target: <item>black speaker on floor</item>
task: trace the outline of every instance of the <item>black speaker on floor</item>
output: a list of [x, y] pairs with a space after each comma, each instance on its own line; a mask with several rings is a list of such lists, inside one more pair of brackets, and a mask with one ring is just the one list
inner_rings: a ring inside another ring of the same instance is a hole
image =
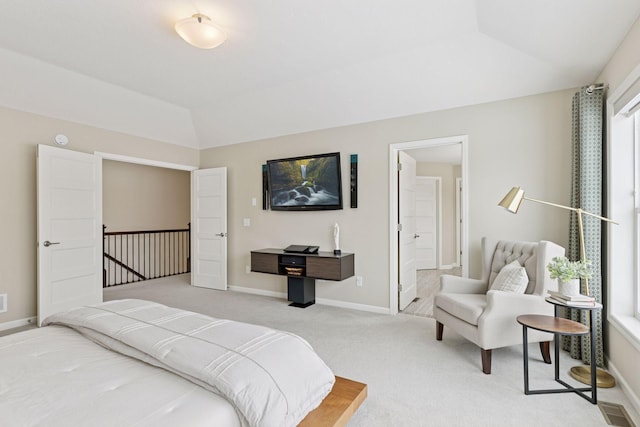
[[350, 201], [351, 199], [350, 206], [352, 208], [357, 208], [357, 178], [358, 154], [351, 154], [350, 157]]
[[268, 184], [267, 165], [265, 164], [263, 165], [262, 166], [262, 209], [264, 210], [268, 210], [269, 206], [269, 199]]

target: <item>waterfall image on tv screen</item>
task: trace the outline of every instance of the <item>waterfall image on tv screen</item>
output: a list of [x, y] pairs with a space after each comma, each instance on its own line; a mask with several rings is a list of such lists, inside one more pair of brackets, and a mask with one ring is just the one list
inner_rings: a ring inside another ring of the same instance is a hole
[[341, 181], [340, 170], [340, 160], [339, 153], [331, 153], [318, 155], [267, 161], [271, 210], [309, 210], [342, 209]]

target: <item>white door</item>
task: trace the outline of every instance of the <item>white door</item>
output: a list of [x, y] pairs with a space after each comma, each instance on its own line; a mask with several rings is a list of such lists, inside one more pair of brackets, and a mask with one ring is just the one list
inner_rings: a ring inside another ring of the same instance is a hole
[[416, 182], [416, 269], [437, 269], [437, 241], [438, 237], [437, 224], [438, 196], [438, 178], [434, 177], [424, 177], [418, 176]]
[[218, 168], [197, 170], [192, 172], [191, 196], [191, 222], [192, 226], [191, 249], [191, 284], [195, 286], [223, 290], [227, 290], [227, 267], [226, 263], [227, 255], [227, 221], [226, 168]]
[[462, 231], [463, 224], [462, 215], [462, 178], [456, 178], [456, 207], [455, 205], [456, 213], [456, 262], [457, 266], [462, 266]]
[[415, 215], [416, 210], [415, 201], [416, 179], [416, 160], [400, 150], [398, 159], [401, 166], [398, 178], [399, 209], [398, 216], [401, 226], [399, 233], [399, 283], [398, 287], [399, 291], [399, 310], [402, 310], [416, 298], [417, 294], [416, 247], [416, 231], [415, 224], [416, 220]]
[[93, 155], [39, 144], [37, 152], [37, 217], [38, 254], [37, 288], [38, 326], [50, 314], [81, 305], [96, 304], [102, 302], [102, 168], [101, 158]]

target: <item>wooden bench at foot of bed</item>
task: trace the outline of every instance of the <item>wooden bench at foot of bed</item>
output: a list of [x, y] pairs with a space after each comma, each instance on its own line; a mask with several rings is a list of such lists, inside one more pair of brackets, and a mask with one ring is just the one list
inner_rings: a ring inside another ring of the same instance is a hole
[[341, 377], [335, 376], [336, 380], [332, 390], [323, 401], [320, 406], [307, 415], [297, 427], [341, 427], [346, 426], [349, 420], [360, 406], [367, 396], [367, 385]]

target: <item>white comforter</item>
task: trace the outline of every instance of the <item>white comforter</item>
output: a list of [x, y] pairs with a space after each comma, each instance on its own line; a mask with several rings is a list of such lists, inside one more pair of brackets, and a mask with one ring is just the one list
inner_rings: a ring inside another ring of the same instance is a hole
[[106, 347], [171, 371], [226, 397], [235, 407], [250, 426], [279, 427], [295, 426], [312, 410], [317, 407], [330, 391], [335, 380], [334, 375], [306, 341], [296, 335], [259, 326], [218, 319], [141, 300], [117, 300], [90, 307], [82, 307], [48, 317], [44, 324], [62, 324], [73, 328]]
[[63, 326], [49, 326], [0, 337], [0, 427], [229, 427], [241, 427], [241, 421], [234, 407], [224, 398], [167, 371], [108, 350], [84, 337], [74, 330]]

